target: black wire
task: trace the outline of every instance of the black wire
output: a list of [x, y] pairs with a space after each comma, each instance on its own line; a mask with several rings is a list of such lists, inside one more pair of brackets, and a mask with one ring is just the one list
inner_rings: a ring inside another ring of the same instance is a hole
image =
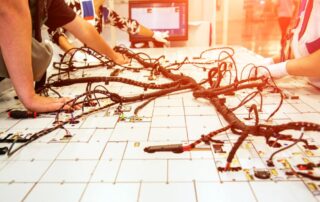
[[299, 142], [300, 142], [303, 137], [304, 133], [304, 128], [305, 127], [301, 128], [301, 134], [299, 138], [300, 139], [298, 139], [293, 143], [292, 144], [278, 150], [273, 153], [271, 153], [273, 154], [269, 157], [268, 162], [272, 162], [273, 157], [277, 154], [292, 147], [298, 143]]

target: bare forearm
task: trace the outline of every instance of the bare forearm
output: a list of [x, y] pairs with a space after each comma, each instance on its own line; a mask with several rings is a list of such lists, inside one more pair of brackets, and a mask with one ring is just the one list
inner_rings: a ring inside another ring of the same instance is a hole
[[33, 87], [33, 77], [31, 63], [31, 18], [28, 6], [28, 1], [16, 1], [6, 1], [6, 3], [1, 4], [0, 19], [0, 37], [1, 49], [7, 68], [9, 74], [12, 81], [14, 87], [19, 97], [24, 104], [27, 105], [35, 94]]
[[89, 37], [85, 36], [82, 39], [80, 36], [80, 40], [84, 42], [84, 43], [98, 52], [105, 55], [111, 59], [114, 60], [116, 59], [116, 56], [114, 51], [104, 40], [98, 33], [94, 28], [93, 26], [88, 26], [88, 33], [87, 33]]
[[64, 28], [65, 28], [81, 41], [81, 42], [86, 44], [86, 45], [102, 54], [104, 54], [110, 58], [113, 59], [117, 58], [116, 57], [115, 53], [113, 50], [104, 40], [95, 29], [95, 28], [88, 23], [84, 21], [84, 20], [77, 16], [73, 21], [65, 25]]
[[319, 77], [320, 79], [320, 50], [317, 51], [309, 55], [298, 59], [290, 60], [288, 61], [287, 66], [287, 70], [290, 75], [302, 76], [313, 77]]
[[71, 50], [69, 49], [75, 48], [68, 40], [65, 36], [61, 35], [63, 36], [59, 36], [58, 42], [61, 49], [65, 51], [65, 52]]

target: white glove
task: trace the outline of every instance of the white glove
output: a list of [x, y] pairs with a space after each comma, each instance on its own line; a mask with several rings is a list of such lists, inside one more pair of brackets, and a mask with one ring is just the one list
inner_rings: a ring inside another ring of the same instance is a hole
[[[272, 77], [278, 79], [283, 77], [289, 75], [287, 71], [286, 64], [287, 66], [287, 61], [283, 62], [275, 64], [268, 65], [267, 68], [270, 72]], [[262, 74], [265, 75], [269, 75], [269, 74], [266, 70], [262, 70]]]
[[89, 63], [93, 62], [97, 62], [98, 60], [93, 56], [81, 51], [75, 51], [77, 52], [73, 55], [73, 59], [77, 61], [78, 62], [83, 62], [85, 61]]
[[165, 39], [169, 37], [169, 31], [162, 32], [158, 31], [154, 31], [153, 34], [152, 39], [153, 37], [156, 41], [161, 42], [167, 44], [169, 43], [167, 39]]
[[272, 57], [267, 57], [269, 58], [265, 58], [258, 63], [259, 65], [263, 66], [267, 66], [275, 63], [274, 62], [274, 61]]

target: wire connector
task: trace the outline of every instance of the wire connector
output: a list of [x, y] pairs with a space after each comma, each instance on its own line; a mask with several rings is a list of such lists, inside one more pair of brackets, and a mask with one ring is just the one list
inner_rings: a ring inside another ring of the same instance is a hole
[[145, 148], [144, 151], [148, 153], [161, 152], [168, 152], [179, 153], [183, 153], [184, 151], [182, 144], [174, 144], [170, 145], [166, 145], [150, 146]]

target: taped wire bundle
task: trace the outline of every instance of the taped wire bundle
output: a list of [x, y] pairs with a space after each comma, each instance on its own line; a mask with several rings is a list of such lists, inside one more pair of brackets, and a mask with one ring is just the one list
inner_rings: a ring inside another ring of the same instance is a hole
[[[123, 71], [131, 71], [135, 73], [142, 71], [147, 71], [152, 75], [161, 76], [171, 81], [166, 83], [158, 84], [154, 83], [137, 81], [133, 79], [111, 76], [100, 76], [92, 77], [72, 78], [72, 73], [81, 70], [101, 67], [109, 69], [114, 67], [117, 64], [107, 58], [88, 48], [74, 49], [72, 54], [68, 53], [64, 54], [59, 63], [54, 63], [54, 66], [59, 72], [49, 77], [47, 82], [40, 92], [46, 95], [51, 91], [58, 96], [61, 96], [56, 88], [64, 87], [79, 84], [86, 84], [85, 92], [67, 103], [66, 104], [73, 106], [82, 106], [81, 113], [66, 120], [60, 120], [59, 116], [63, 112], [62, 108], [56, 114], [55, 126], [40, 131], [29, 136], [23, 140], [17, 138], [11, 140], [11, 146], [1, 150], [3, 155], [5, 152], [9, 157], [25, 146], [37, 139], [59, 128], [67, 130], [63, 125], [72, 123], [82, 117], [116, 105], [120, 108], [124, 104], [144, 101], [141, 105], [137, 107], [134, 113], [137, 116], [140, 110], [153, 100], [159, 97], [188, 89], [192, 91], [195, 98], [202, 98], [208, 100], [224, 119], [229, 124], [224, 127], [201, 136], [202, 137], [190, 144], [160, 145], [145, 147], [144, 151], [149, 153], [160, 152], [170, 152], [180, 153], [193, 150], [201, 143], [207, 144], [216, 143], [223, 145], [223, 141], [213, 139], [218, 135], [227, 131], [240, 136], [232, 147], [228, 155], [225, 168], [219, 169], [225, 171], [232, 170], [232, 162], [238, 149], [249, 136], [257, 136], [265, 138], [266, 144], [271, 147], [279, 147], [279, 141], [284, 141], [293, 142], [292, 146], [300, 142], [304, 144], [306, 148], [313, 148], [303, 136], [299, 138], [294, 138], [290, 135], [283, 135], [285, 131], [293, 130], [306, 132], [307, 131], [320, 131], [320, 125], [315, 123], [303, 122], [290, 122], [285, 124], [275, 125], [261, 124], [259, 115], [263, 109], [263, 92], [271, 91], [279, 95], [279, 104], [269, 115], [267, 120], [271, 119], [281, 107], [284, 97], [282, 91], [277, 86], [273, 80], [265, 76], [258, 76], [257, 71], [264, 68], [250, 64], [244, 67], [249, 69], [249, 75], [243, 79], [243, 71], [239, 72], [233, 57], [234, 51], [231, 47], [209, 49], [202, 52], [198, 58], [204, 59], [204, 55], [208, 54], [212, 51], [220, 51], [217, 59], [209, 59], [205, 62], [190, 61], [187, 57], [181, 62], [175, 62], [171, 64], [162, 65], [160, 61], [166, 57], [162, 56], [155, 59], [144, 53], [135, 53], [125, 47], [119, 46], [114, 49], [129, 58], [131, 61], [128, 66], [120, 66]], [[120, 95], [108, 90], [108, 85], [113, 82], [117, 82], [142, 88], [146, 92], [131, 96]], [[200, 82], [189, 76], [181, 74], [179, 71], [185, 65], [192, 65], [196, 68], [201, 68], [206, 72], [208, 69], [207, 77]], [[234, 112], [241, 107], [249, 104], [254, 98], [259, 98], [259, 103], [255, 104], [251, 104], [248, 110], [248, 118], [254, 117], [254, 125], [246, 125]], [[91, 65], [85, 61], [81, 64], [75, 65], [73, 58], [76, 51], [81, 51], [96, 58], [96, 63]], [[231, 107], [226, 105], [226, 95], [233, 95], [242, 90], [251, 90], [239, 103]], [[14, 149], [14, 144], [22, 141], [21, 145]], [[133, 61], [141, 65], [136, 67], [130, 63]], [[269, 165], [272, 165], [273, 154], [268, 161]], [[7, 138], [3, 138], [0, 142], [10, 142]], [[209, 69], [200, 66], [207, 65], [211, 66]], [[285, 148], [275, 153], [282, 152]], [[147, 91], [152, 88], [151, 92]]]

